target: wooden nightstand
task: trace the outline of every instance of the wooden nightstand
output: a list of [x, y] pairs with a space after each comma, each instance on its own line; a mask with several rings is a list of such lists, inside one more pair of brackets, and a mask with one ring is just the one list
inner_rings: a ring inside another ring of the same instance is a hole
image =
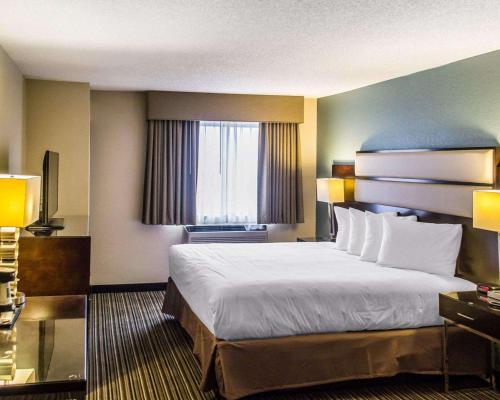
[[297, 242], [335, 242], [335, 238], [323, 237], [298, 237], [297, 240]]
[[448, 292], [439, 294], [439, 310], [440, 316], [444, 318], [443, 341], [443, 364], [444, 388], [446, 393], [449, 389], [448, 358], [447, 350], [448, 328], [450, 324], [455, 325], [474, 334], [478, 335], [491, 341], [492, 345], [492, 355], [490, 377], [490, 382], [495, 389], [495, 376], [493, 355], [494, 353], [493, 349], [494, 343], [500, 344], [500, 311], [492, 308], [478, 298], [475, 291], [468, 291], [466, 292]]

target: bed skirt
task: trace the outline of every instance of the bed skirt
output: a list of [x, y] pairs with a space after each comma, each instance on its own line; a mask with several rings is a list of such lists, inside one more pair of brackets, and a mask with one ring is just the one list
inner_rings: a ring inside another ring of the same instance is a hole
[[[191, 310], [173, 281], [169, 279], [162, 311], [175, 317], [193, 340], [193, 351], [200, 363], [202, 375], [200, 387], [203, 391], [218, 390], [221, 395], [230, 400], [262, 392], [311, 386], [349, 380], [393, 376], [400, 373], [442, 374], [442, 327], [431, 327], [412, 329], [317, 334], [266, 339], [228, 341], [217, 339]], [[489, 342], [457, 328], [450, 327], [448, 341], [450, 373], [486, 375], [489, 367]]]

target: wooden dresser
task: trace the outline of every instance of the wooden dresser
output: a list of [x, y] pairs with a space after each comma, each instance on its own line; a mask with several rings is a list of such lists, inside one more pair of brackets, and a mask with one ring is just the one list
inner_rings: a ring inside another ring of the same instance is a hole
[[90, 286], [90, 265], [91, 239], [88, 233], [88, 217], [65, 217], [66, 228], [47, 237], [36, 236], [24, 230], [19, 242], [20, 249], [19, 260], [19, 290], [23, 292], [28, 296], [43, 296], [88, 294]]

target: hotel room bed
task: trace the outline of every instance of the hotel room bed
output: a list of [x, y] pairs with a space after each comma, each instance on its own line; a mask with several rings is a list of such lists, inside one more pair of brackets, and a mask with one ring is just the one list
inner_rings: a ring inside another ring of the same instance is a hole
[[[460, 278], [439, 276], [423, 272], [384, 267], [358, 260], [355, 256], [336, 250], [333, 243], [313, 243], [235, 244], [180, 245], [171, 249], [170, 279], [167, 288], [163, 311], [175, 317], [194, 340], [194, 352], [200, 361], [202, 373], [201, 388], [205, 390], [215, 389], [227, 399], [236, 399], [261, 392], [406, 373], [440, 374], [442, 370], [442, 322], [438, 314], [438, 295], [439, 291], [472, 290], [475, 284]], [[452, 327], [449, 337], [449, 348], [467, 348], [466, 352], [451, 352], [452, 374], [486, 374], [488, 343]]]
[[[176, 318], [193, 339], [194, 352], [200, 361], [202, 390], [216, 389], [227, 399], [236, 399], [260, 392], [309, 386], [347, 380], [391, 376], [401, 373], [441, 374], [443, 370], [443, 331], [438, 313], [438, 293], [442, 291], [474, 290], [473, 282], [498, 280], [498, 243], [496, 233], [472, 228], [472, 191], [500, 185], [500, 148], [469, 149], [421, 150], [398, 152], [357, 152], [356, 157], [356, 202], [336, 204], [341, 207], [376, 213], [391, 212], [401, 216], [416, 215], [420, 222], [462, 225], [463, 233], [454, 277], [439, 276], [421, 272], [384, 267], [360, 261], [355, 257], [339, 252], [329, 243], [301, 243], [230, 246], [214, 245], [196, 247], [178, 246], [171, 250], [171, 278], [168, 282], [163, 310]], [[489, 342], [452, 326], [448, 336], [449, 373], [486, 375], [489, 367]]]
[[220, 244], [180, 245], [171, 247], [170, 274], [180, 293], [200, 320], [217, 338], [227, 340], [258, 339], [331, 332], [400, 329], [442, 325], [438, 312], [438, 292], [475, 290], [475, 284], [457, 277], [448, 277], [417, 271], [379, 266], [371, 262], [360, 261], [358, 257], [336, 249], [334, 242], [315, 243]]

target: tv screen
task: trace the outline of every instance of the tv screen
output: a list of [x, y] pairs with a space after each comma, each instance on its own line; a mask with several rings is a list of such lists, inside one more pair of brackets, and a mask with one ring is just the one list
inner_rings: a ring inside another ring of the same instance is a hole
[[45, 224], [48, 224], [53, 215], [58, 211], [58, 186], [59, 164], [59, 154], [51, 151], [46, 151], [44, 158], [43, 167], [41, 202], [40, 213], [40, 221]]

